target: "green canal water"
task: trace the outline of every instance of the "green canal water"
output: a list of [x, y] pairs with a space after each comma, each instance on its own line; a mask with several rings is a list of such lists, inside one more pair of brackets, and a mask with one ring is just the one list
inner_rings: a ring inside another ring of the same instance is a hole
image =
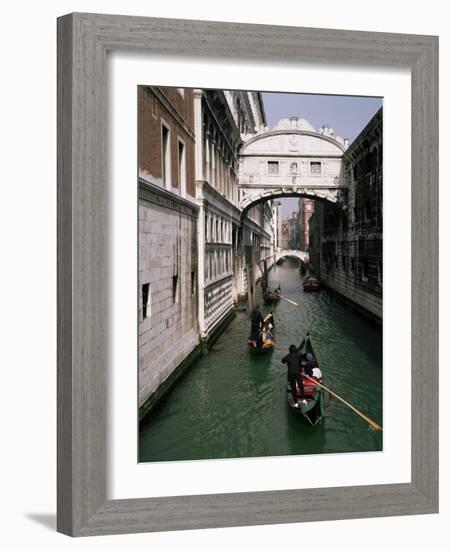
[[[247, 347], [250, 324], [247, 312], [240, 311], [209, 352], [193, 365], [149, 418], [140, 426], [139, 462], [266, 456], [373, 451], [382, 451], [382, 432], [372, 429], [366, 422], [337, 400], [332, 398], [321, 424], [314, 427], [307, 426], [288, 407], [286, 397], [286, 367], [280, 363], [291, 343], [299, 344], [308, 329], [324, 378], [324, 383], [376, 422], [382, 424], [382, 330], [351, 309], [326, 290], [316, 293], [303, 293], [301, 279], [296, 263], [287, 262], [270, 271], [271, 284], [280, 282], [282, 294], [299, 303], [298, 308], [283, 300], [272, 307], [276, 325], [276, 349], [269, 354], [257, 355]], [[271, 310], [260, 301], [263, 314]]]

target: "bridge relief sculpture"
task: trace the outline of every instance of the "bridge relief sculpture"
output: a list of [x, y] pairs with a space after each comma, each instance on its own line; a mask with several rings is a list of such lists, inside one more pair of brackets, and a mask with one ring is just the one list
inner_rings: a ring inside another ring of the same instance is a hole
[[348, 145], [348, 141], [334, 134], [333, 130], [325, 125], [317, 131], [307, 120], [294, 117], [281, 119], [273, 129], [263, 128], [256, 134], [243, 136], [244, 143], [240, 151], [239, 178], [240, 205], [245, 211], [257, 202], [278, 196], [295, 195], [333, 202], [344, 208], [346, 207], [347, 187], [343, 172], [342, 156]]

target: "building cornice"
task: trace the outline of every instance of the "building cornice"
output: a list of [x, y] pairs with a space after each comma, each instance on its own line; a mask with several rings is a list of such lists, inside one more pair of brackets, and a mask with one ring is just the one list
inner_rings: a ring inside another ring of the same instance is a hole
[[156, 204], [162, 207], [168, 208], [190, 216], [197, 217], [199, 208], [196, 204], [167, 190], [146, 181], [140, 177], [138, 179], [138, 199]]

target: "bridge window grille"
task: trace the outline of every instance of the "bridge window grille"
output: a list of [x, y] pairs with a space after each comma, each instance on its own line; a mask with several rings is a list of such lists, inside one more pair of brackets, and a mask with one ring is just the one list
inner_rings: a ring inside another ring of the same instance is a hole
[[277, 161], [268, 161], [268, 173], [272, 175], [278, 175], [279, 173], [279, 162]]
[[310, 174], [313, 175], [321, 175], [322, 169], [321, 162], [310, 162]]

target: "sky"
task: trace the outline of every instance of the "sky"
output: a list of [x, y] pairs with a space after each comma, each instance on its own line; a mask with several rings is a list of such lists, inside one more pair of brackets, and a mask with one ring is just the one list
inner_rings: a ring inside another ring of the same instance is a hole
[[[333, 128], [335, 134], [344, 138], [348, 138], [350, 143], [354, 140], [382, 105], [382, 98], [376, 97], [342, 96], [281, 93], [262, 93], [268, 128], [272, 128], [281, 118], [294, 116], [307, 119], [318, 130], [323, 124]], [[290, 217], [293, 211], [297, 211], [298, 203], [298, 198], [285, 198], [280, 200], [283, 206], [282, 211], [282, 218]]]

